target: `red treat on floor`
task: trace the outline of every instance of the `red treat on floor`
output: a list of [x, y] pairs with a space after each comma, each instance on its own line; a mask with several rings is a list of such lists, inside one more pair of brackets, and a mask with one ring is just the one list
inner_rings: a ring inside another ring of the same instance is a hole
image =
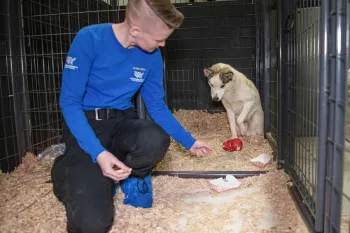
[[242, 150], [243, 146], [243, 145], [242, 141], [238, 138], [234, 138], [236, 139], [231, 139], [226, 141], [223, 145], [223, 149], [227, 151], [238, 151]]

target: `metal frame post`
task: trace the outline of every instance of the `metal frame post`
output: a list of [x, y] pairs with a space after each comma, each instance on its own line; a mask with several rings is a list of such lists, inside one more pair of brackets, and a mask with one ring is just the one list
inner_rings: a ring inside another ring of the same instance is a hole
[[325, 177], [327, 153], [326, 154], [327, 142], [327, 133], [328, 99], [328, 72], [329, 68], [328, 59], [328, 34], [329, 0], [322, 0], [321, 3], [320, 30], [320, 83], [319, 91], [320, 89], [319, 102], [319, 112], [318, 116], [319, 128], [318, 136], [319, 134], [318, 149], [317, 183], [316, 202], [316, 214], [315, 229], [320, 232], [324, 231], [323, 230], [324, 222], [324, 215], [325, 207], [324, 203], [325, 199]]
[[[322, 3], [323, 22], [327, 23], [322, 32], [324, 34], [328, 33], [328, 38], [324, 35], [327, 39], [323, 40], [323, 55], [328, 57], [323, 59], [323, 63], [326, 61], [329, 67], [323, 71], [323, 77], [324, 81], [328, 79], [327, 86], [330, 90], [327, 90], [328, 117], [327, 126], [327, 155], [326, 192], [325, 225], [324, 232], [340, 232], [343, 188], [343, 170], [345, 135], [347, 92], [347, 60], [346, 56], [347, 34], [347, 0], [335, 0], [329, 1], [328, 6], [325, 0]], [[326, 98], [324, 93], [323, 100]]]
[[269, 115], [270, 107], [270, 39], [269, 41], [270, 33], [270, 24], [269, 26], [270, 15], [269, 2], [265, 0], [262, 5], [263, 12], [264, 16], [264, 66], [264, 89], [263, 87], [264, 93], [264, 134], [266, 139], [267, 135], [267, 134], [269, 130], [270, 118], [269, 120], [270, 113]]
[[296, 51], [295, 38], [293, 38], [295, 35], [296, 10], [295, 6], [296, 4], [295, 0], [287, 0], [285, 5], [286, 9], [287, 15], [285, 23], [286, 37], [286, 78], [285, 82], [286, 98], [286, 111], [285, 109], [286, 117], [286, 121], [288, 124], [286, 128], [287, 131], [285, 136], [286, 138], [286, 144], [285, 142], [287, 152], [286, 153], [286, 167], [289, 172], [293, 165], [293, 161], [295, 153], [295, 141], [294, 137], [295, 133], [295, 127], [291, 127], [295, 124], [295, 116], [292, 111], [296, 110], [296, 104], [294, 98], [294, 92], [293, 85], [295, 85], [294, 74], [295, 76], [295, 63]]
[[278, 25], [278, 29], [279, 33], [278, 40], [278, 149], [277, 153], [278, 157], [277, 164], [279, 168], [284, 167], [285, 163], [285, 146], [284, 148], [285, 142], [285, 126], [287, 126], [288, 122], [286, 122], [285, 112], [286, 100], [286, 92], [287, 92], [285, 84], [285, 76], [286, 78], [285, 65], [286, 60], [285, 57], [285, 51], [287, 51], [286, 46], [285, 40], [286, 40], [283, 22], [286, 14], [284, 5], [284, 1], [278, 1], [277, 3]]
[[31, 142], [30, 137], [30, 132], [24, 129], [29, 129], [28, 103], [28, 98], [26, 95], [26, 82], [24, 74], [24, 63], [25, 59], [23, 57], [23, 30], [21, 18], [22, 15], [21, 10], [21, 0], [13, 1], [7, 0], [7, 9], [9, 13], [9, 19], [7, 25], [9, 32], [8, 42], [9, 48], [10, 58], [9, 69], [11, 73], [14, 97], [15, 124], [16, 128], [17, 140], [19, 156], [19, 163], [23, 162], [22, 161], [22, 157], [26, 154], [26, 147], [30, 147]]
[[256, 83], [255, 81], [256, 86], [259, 91], [261, 90], [260, 83], [260, 32], [260, 27], [261, 7], [260, 9], [261, 4], [261, 0], [257, 0], [255, 4], [255, 9], [256, 27]]

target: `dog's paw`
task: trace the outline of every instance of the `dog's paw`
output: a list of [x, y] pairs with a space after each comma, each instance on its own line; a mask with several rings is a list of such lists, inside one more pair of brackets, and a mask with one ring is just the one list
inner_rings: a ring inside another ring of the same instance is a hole
[[243, 126], [245, 127], [240, 127], [240, 132], [241, 136], [246, 136], [247, 132], [247, 127]]

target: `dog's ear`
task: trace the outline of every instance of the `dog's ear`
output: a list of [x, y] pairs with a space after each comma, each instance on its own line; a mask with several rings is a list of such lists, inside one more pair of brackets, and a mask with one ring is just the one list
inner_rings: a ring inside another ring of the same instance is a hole
[[204, 76], [209, 79], [210, 78], [213, 76], [214, 72], [211, 68], [205, 68], [204, 71]]
[[232, 81], [234, 74], [231, 70], [227, 69], [223, 70], [223, 71], [220, 76], [221, 76], [221, 81], [222, 79], [223, 84], [225, 84], [231, 81]]

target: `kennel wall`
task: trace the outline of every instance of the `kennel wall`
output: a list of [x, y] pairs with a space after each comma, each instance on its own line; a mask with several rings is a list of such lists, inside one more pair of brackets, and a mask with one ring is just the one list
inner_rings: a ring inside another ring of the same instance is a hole
[[95, 0], [83, 1], [44, 1], [38, 0], [10, 1], [6, 0], [0, 3], [2, 11], [8, 13], [0, 15], [5, 19], [0, 34], [7, 33], [10, 37], [2, 37], [1, 44], [5, 46], [5, 52], [1, 51], [1, 64], [6, 64], [9, 78], [1, 77], [1, 109], [10, 109], [2, 112], [1, 121], [1, 131], [0, 142], [1, 148], [7, 149], [1, 154], [0, 169], [5, 172], [11, 171], [18, 165], [25, 152], [32, 152], [36, 154], [52, 144], [59, 143], [62, 124], [62, 117], [58, 105], [62, 68], [67, 52], [76, 32], [82, 27], [99, 22], [108, 22], [118, 17], [116, 11], [111, 14], [112, 6], [104, 2]]

